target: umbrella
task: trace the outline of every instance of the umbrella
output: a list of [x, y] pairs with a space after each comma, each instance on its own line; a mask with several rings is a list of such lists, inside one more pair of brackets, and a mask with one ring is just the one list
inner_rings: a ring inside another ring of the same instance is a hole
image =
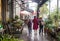
[[30, 15], [31, 13], [27, 11], [21, 11], [20, 14], [26, 15]]

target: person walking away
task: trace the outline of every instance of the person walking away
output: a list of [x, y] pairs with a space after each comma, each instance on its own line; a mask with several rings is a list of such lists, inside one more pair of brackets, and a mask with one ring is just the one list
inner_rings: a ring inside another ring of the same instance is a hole
[[38, 26], [38, 18], [37, 20], [36, 16], [34, 16], [33, 23], [33, 27], [34, 33], [37, 32]]
[[39, 34], [40, 34], [42, 30], [43, 33], [43, 24], [44, 24], [41, 16], [39, 19]]
[[28, 23], [28, 27], [29, 35], [29, 37], [32, 31], [32, 27], [31, 29], [32, 25], [31, 19], [29, 19]]

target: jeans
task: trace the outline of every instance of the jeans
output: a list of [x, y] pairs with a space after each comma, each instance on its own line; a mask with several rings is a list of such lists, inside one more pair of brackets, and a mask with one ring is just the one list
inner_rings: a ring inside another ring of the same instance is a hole
[[43, 27], [44, 26], [40, 27], [39, 32], [40, 35], [41, 31], [43, 32]]
[[30, 28], [28, 28], [29, 34], [29, 36], [32, 31], [32, 29]]

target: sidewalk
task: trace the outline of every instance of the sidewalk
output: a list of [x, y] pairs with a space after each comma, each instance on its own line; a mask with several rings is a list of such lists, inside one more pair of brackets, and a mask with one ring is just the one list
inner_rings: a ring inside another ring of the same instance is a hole
[[41, 32], [40, 36], [37, 29], [37, 34], [36, 32], [35, 34], [33, 29], [30, 37], [28, 33], [28, 29], [27, 25], [25, 26], [24, 27], [23, 32], [20, 38], [21, 39], [23, 39], [25, 41], [48, 41], [50, 40], [46, 37], [48, 36], [43, 35], [43, 37]]

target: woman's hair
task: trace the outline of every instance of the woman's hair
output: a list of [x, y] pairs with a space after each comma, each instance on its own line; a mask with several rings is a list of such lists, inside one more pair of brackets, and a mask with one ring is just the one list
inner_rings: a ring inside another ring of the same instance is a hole
[[36, 16], [33, 17], [36, 18]]

